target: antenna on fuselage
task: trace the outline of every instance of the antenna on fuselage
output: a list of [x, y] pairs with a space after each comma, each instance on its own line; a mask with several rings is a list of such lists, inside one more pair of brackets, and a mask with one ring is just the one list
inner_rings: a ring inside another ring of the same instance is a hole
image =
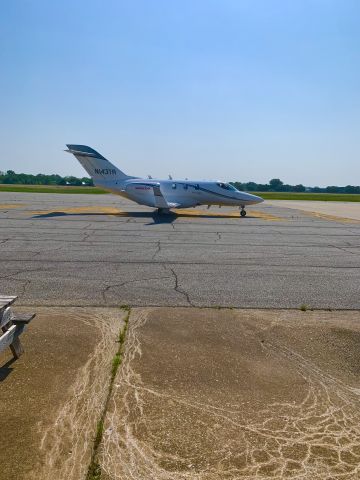
[[147, 176], [148, 179], [152, 179], [153, 177], [150, 175]]
[[172, 180], [173, 179], [171, 175], [169, 174], [168, 176], [169, 180]]

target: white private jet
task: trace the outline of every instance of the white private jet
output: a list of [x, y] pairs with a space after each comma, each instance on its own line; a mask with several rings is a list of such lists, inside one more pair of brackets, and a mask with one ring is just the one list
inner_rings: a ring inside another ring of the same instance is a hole
[[144, 179], [127, 175], [120, 170], [92, 148], [82, 145], [67, 144], [68, 152], [73, 154], [93, 180], [94, 184], [115, 194], [120, 195], [139, 204], [157, 208], [159, 214], [169, 213], [170, 209], [194, 207], [200, 205], [208, 205], [208, 209], [211, 205], [228, 206], [238, 206], [242, 217], [246, 216], [245, 206], [263, 202], [263, 198], [240, 191], [230, 184], [219, 181], [207, 181], [173, 180], [170, 176], [168, 180]]

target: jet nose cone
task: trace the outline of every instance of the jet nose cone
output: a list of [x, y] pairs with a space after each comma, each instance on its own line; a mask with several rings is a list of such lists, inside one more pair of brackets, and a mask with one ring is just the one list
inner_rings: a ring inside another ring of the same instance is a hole
[[251, 195], [254, 197], [254, 201], [258, 202], [256, 203], [260, 203], [264, 202], [264, 199], [261, 197], [255, 195]]
[[264, 199], [256, 195], [250, 194], [248, 192], [247, 196], [247, 200], [253, 204], [263, 203]]

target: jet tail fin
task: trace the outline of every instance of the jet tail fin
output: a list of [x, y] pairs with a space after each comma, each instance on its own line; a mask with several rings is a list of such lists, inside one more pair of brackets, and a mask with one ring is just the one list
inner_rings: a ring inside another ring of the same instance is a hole
[[93, 180], [95, 184], [103, 185], [109, 182], [118, 180], [120, 181], [135, 177], [130, 177], [120, 170], [95, 150], [88, 146], [83, 145], [67, 144], [68, 150], [64, 150], [73, 154]]

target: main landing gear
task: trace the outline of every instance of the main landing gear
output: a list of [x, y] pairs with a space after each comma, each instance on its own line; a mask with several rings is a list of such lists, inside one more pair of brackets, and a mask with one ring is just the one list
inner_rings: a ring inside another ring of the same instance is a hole
[[159, 208], [158, 207], [157, 212], [158, 215], [169, 214], [171, 213], [169, 208]]
[[241, 206], [241, 210], [240, 213], [241, 217], [245, 217], [247, 212], [245, 211], [245, 207], [243, 206]]

